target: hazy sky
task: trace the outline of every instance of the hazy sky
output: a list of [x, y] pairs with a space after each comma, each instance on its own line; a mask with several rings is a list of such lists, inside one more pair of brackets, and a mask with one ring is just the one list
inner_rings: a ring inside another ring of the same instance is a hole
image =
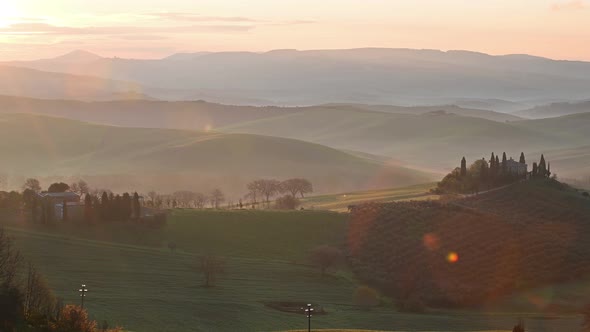
[[321, 49], [367, 47], [388, 47], [474, 50], [493, 54], [526, 53], [562, 59], [577, 59], [590, 60], [590, 0], [242, 0], [0, 0], [0, 60], [51, 57], [76, 49], [83, 49], [107, 56], [156, 58], [179, 52], [243, 50], [248, 51], [262, 51], [285, 48], [308, 49]]

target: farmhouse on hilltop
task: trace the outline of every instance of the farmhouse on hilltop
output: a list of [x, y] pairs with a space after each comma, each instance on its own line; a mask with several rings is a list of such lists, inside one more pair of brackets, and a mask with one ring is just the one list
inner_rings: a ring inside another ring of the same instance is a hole
[[38, 194], [40, 201], [50, 208], [47, 210], [53, 212], [53, 216], [54, 220], [62, 221], [64, 216], [63, 214], [64, 204], [66, 204], [70, 220], [77, 220], [75, 221], [83, 220], [84, 208], [84, 203], [80, 201], [81, 196], [74, 192], [67, 191], [65, 192], [42, 192]]
[[528, 167], [526, 163], [523, 163], [516, 161], [512, 158], [510, 158], [510, 159], [506, 161], [506, 169], [509, 174], [520, 176], [525, 176], [528, 172]]

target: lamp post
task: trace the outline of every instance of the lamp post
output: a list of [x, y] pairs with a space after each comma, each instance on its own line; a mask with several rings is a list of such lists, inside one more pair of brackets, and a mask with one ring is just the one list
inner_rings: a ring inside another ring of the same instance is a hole
[[84, 306], [84, 299], [88, 290], [85, 284], [82, 284], [80, 289], [79, 290], [81, 298], [81, 307], [83, 310]]
[[311, 332], [311, 320], [312, 314], [314, 310], [311, 304], [307, 304], [307, 306], [304, 310], [308, 319], [308, 332]]

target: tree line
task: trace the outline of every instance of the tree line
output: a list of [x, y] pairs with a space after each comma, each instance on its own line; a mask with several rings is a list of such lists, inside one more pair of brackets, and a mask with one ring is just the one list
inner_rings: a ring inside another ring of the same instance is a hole
[[299, 205], [299, 201], [296, 197], [304, 198], [306, 194], [313, 192], [313, 185], [309, 180], [301, 178], [293, 178], [282, 181], [274, 179], [261, 179], [253, 181], [247, 184], [247, 193], [244, 197], [254, 206], [260, 202], [265, 203], [269, 206], [271, 199], [281, 195], [285, 195], [276, 199], [276, 204], [278, 208], [293, 209]]

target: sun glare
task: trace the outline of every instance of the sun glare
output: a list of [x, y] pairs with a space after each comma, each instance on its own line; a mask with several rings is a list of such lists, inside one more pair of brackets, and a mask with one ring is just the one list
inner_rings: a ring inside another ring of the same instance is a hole
[[0, 0], [0, 27], [4, 27], [7, 26], [12, 22], [10, 21], [19, 15], [18, 11], [13, 1], [9, 0]]

